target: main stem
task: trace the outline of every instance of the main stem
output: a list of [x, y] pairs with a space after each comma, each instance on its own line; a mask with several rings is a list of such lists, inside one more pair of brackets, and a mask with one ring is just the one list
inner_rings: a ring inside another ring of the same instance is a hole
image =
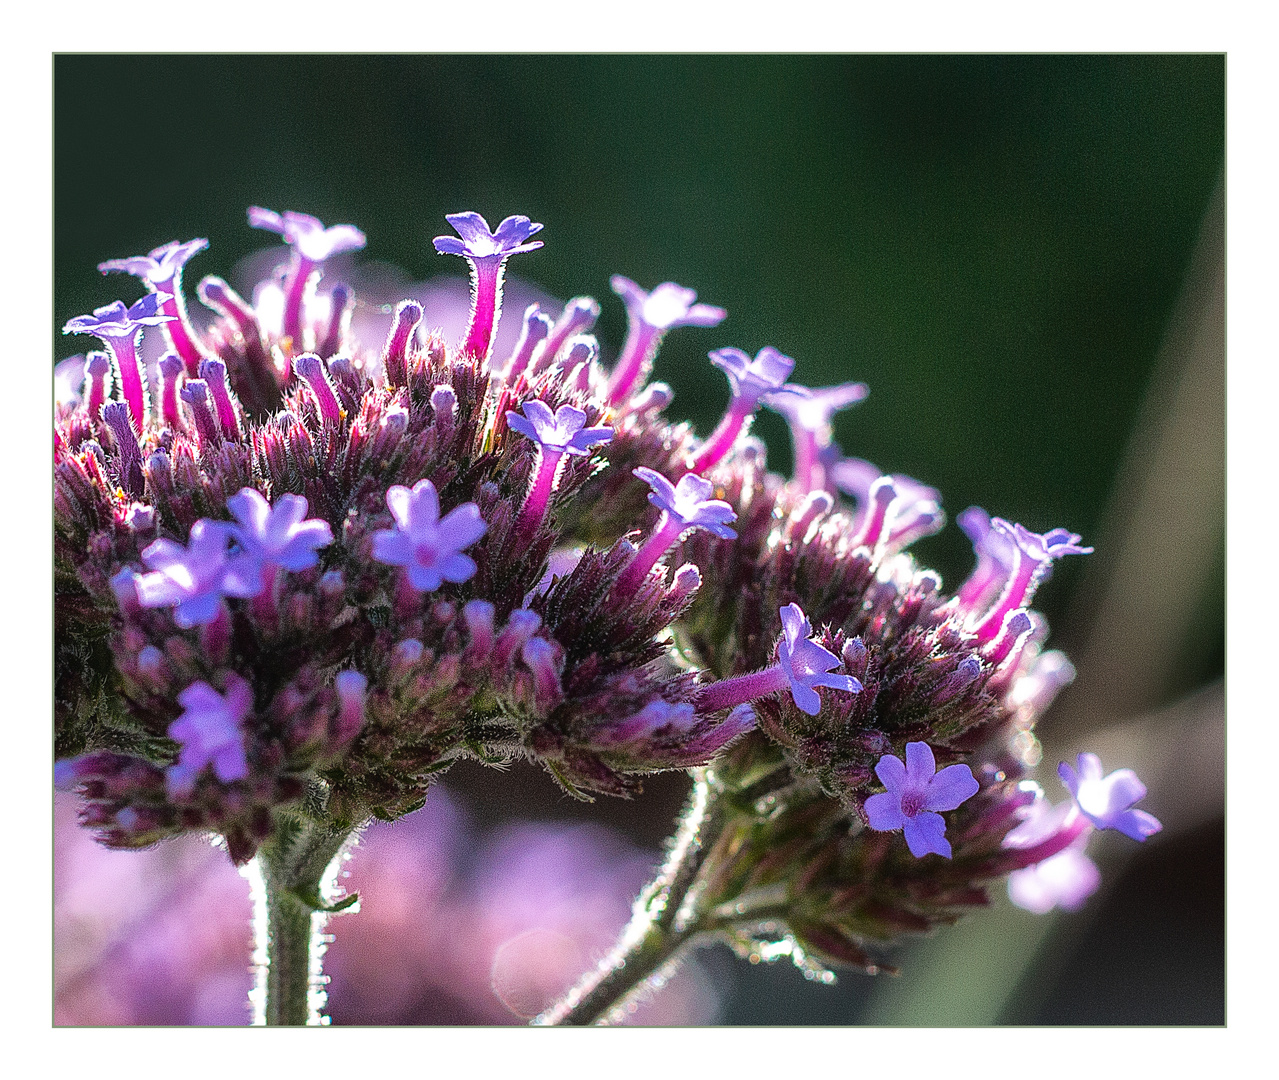
[[323, 932], [339, 857], [356, 830], [300, 817], [282, 819], [274, 836], [259, 851], [253, 863], [255, 948], [256, 981], [251, 997], [254, 1008], [254, 1024], [272, 1026], [322, 1025], [328, 1021], [322, 1014], [325, 998], [322, 958], [328, 943]]
[[694, 904], [688, 902], [706, 856], [727, 823], [727, 810], [705, 770], [697, 770], [694, 788], [667, 859], [656, 878], [636, 899], [633, 916], [612, 952], [558, 1003], [532, 1021], [538, 1026], [606, 1024], [622, 1018], [627, 1002], [665, 967], [676, 962], [681, 951], [701, 929]]

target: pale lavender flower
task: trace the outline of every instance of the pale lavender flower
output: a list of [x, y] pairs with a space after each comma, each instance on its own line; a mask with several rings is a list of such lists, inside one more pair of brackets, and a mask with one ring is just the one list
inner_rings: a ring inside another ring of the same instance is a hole
[[1147, 789], [1131, 769], [1121, 769], [1104, 776], [1101, 761], [1097, 755], [1084, 752], [1077, 756], [1077, 771], [1065, 762], [1059, 764], [1058, 774], [1081, 812], [1099, 829], [1114, 829], [1135, 840], [1141, 841], [1162, 830], [1162, 824], [1147, 812], [1134, 808], [1134, 804], [1146, 796]]
[[524, 416], [508, 410], [506, 417], [509, 427], [535, 442], [546, 452], [588, 457], [592, 448], [610, 441], [614, 430], [607, 426], [584, 428], [586, 412], [567, 404], [561, 405], [554, 413], [541, 400], [528, 400], [522, 405]]
[[395, 529], [378, 531], [373, 534], [372, 557], [378, 561], [404, 568], [410, 584], [415, 591], [436, 591], [446, 581], [460, 584], [473, 576], [477, 568], [474, 560], [460, 552], [483, 537], [487, 529], [476, 503], [465, 503], [453, 509], [441, 519], [438, 494], [430, 480], [422, 479], [410, 489], [401, 485], [392, 486], [387, 492], [386, 501], [396, 523]]
[[229, 672], [226, 676], [226, 696], [218, 694], [207, 682], [197, 681], [177, 696], [184, 713], [168, 727], [169, 736], [181, 744], [179, 760], [166, 771], [166, 789], [171, 797], [178, 798], [189, 795], [200, 772], [211, 765], [218, 780], [226, 784], [248, 776], [243, 737], [242, 722], [253, 706], [252, 689], [246, 681]]
[[1007, 833], [1002, 843], [1005, 849], [1024, 850], [1036, 848], [1058, 837], [1071, 841], [1068, 846], [1034, 864], [1014, 870], [1008, 878], [1008, 894], [1014, 904], [1036, 914], [1044, 914], [1058, 906], [1069, 911], [1077, 910], [1100, 885], [1100, 871], [1085, 853], [1091, 828], [1081, 817], [1073, 801], [1068, 800], [1054, 807], [1038, 791], [1038, 785], [1034, 785], [1038, 796], [1033, 802], [1015, 810], [1020, 823]]
[[270, 587], [277, 567], [296, 573], [317, 565], [319, 560], [316, 549], [331, 544], [334, 539], [328, 522], [318, 518], [306, 519], [308, 504], [306, 497], [286, 493], [276, 500], [274, 508], [257, 489], [246, 487], [227, 499], [227, 505], [238, 525], [232, 527], [232, 535], [239, 547], [226, 569], [225, 590], [229, 595], [254, 598]]
[[185, 628], [209, 624], [217, 617], [223, 595], [227, 562], [227, 547], [231, 538], [231, 525], [200, 518], [192, 527], [187, 547], [166, 539], [156, 540], [141, 552], [143, 562], [153, 572], [139, 576], [136, 586], [139, 603], [144, 607], [175, 607], [174, 619], [178, 626]]
[[1016, 545], [1003, 533], [992, 528], [989, 514], [980, 507], [972, 506], [956, 516], [956, 522], [972, 543], [978, 562], [972, 573], [957, 592], [960, 606], [968, 610], [978, 610], [989, 604], [1006, 581], [1016, 562]]
[[1044, 534], [1035, 534], [1023, 526], [995, 517], [990, 520], [991, 527], [1014, 545], [1014, 560], [1005, 585], [994, 605], [973, 630], [982, 641], [989, 642], [998, 635], [1009, 612], [1028, 605], [1038, 585], [1050, 572], [1053, 561], [1066, 555], [1091, 553], [1095, 549], [1079, 545], [1081, 537], [1063, 528], [1054, 529]]
[[446, 215], [446, 220], [458, 232], [458, 237], [442, 236], [434, 238], [433, 243], [438, 253], [454, 254], [474, 259], [498, 257], [504, 258], [514, 254], [533, 251], [543, 247], [542, 241], [532, 241], [528, 239], [543, 228], [542, 223], [534, 223], [525, 215], [512, 215], [504, 219], [493, 231], [483, 216], [476, 212], [469, 211]]
[[286, 242], [293, 247], [302, 258], [312, 263], [320, 263], [337, 254], [362, 249], [366, 243], [365, 234], [353, 225], [343, 224], [326, 228], [320, 220], [311, 215], [290, 211], [279, 213], [259, 207], [249, 207], [248, 219], [251, 226], [280, 234]]
[[794, 369], [795, 361], [770, 346], [764, 346], [753, 359], [739, 348], [722, 348], [708, 354], [713, 364], [725, 373], [730, 383], [732, 398], [724, 415], [716, 428], [695, 453], [689, 463], [691, 472], [701, 473], [717, 464], [731, 449], [753, 416], [763, 395], [781, 390]]
[[623, 275], [614, 275], [610, 281], [612, 289], [626, 304], [628, 315], [628, 336], [610, 379], [608, 395], [610, 402], [616, 406], [629, 397], [646, 375], [664, 335], [670, 329], [682, 326], [714, 327], [728, 315], [723, 308], [696, 302], [696, 292], [671, 282], [661, 283], [650, 294]]
[[811, 388], [788, 383], [779, 390], [765, 394], [762, 399], [763, 403], [786, 418], [790, 429], [794, 451], [794, 482], [803, 490], [813, 490], [827, 485], [821, 452], [832, 445], [833, 433], [832, 419], [836, 413], [865, 399], [869, 392], [865, 383], [852, 382], [829, 387]]
[[862, 689], [861, 681], [849, 675], [828, 673], [841, 666], [840, 658], [813, 640], [811, 623], [797, 604], [791, 603], [779, 610], [784, 636], [777, 646], [781, 667], [788, 680], [795, 705], [805, 713], [816, 716], [820, 711], [821, 700], [815, 688], [821, 686], [858, 694]]
[[880, 758], [874, 770], [887, 791], [868, 797], [865, 807], [870, 827], [877, 831], [902, 830], [911, 854], [919, 859], [931, 851], [949, 859], [952, 854], [951, 844], [945, 839], [945, 821], [938, 812], [955, 809], [980, 789], [968, 764], [954, 764], [937, 772], [933, 750], [925, 742], [907, 742], [905, 750], [906, 763], [889, 753]]
[[702, 528], [723, 539], [735, 539], [737, 534], [728, 524], [736, 520], [736, 513], [726, 501], [709, 498], [715, 489], [714, 484], [693, 473], [686, 474], [674, 485], [664, 476], [653, 469], [638, 467], [633, 470], [633, 474], [647, 483], [652, 490], [648, 497], [649, 501], [669, 516], [681, 529]]

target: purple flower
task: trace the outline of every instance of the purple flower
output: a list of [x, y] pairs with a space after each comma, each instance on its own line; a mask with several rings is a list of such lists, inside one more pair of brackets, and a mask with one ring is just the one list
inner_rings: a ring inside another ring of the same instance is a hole
[[463, 503], [440, 519], [438, 494], [432, 482], [423, 478], [411, 490], [399, 484], [387, 490], [386, 501], [396, 523], [395, 529], [378, 531], [373, 534], [372, 556], [378, 561], [404, 568], [411, 586], [417, 591], [435, 591], [446, 581], [460, 584], [473, 576], [477, 569], [475, 561], [460, 552], [480, 539], [488, 529], [475, 503]]
[[156, 540], [141, 552], [143, 561], [152, 572], [139, 577], [136, 586], [139, 603], [144, 607], [175, 606], [174, 619], [178, 626], [185, 628], [211, 623], [217, 616], [222, 598], [227, 558], [227, 547], [232, 535], [230, 524], [200, 518], [191, 528], [187, 547], [166, 539]]
[[1020, 549], [1030, 558], [1040, 562], [1054, 560], [1068, 554], [1087, 554], [1093, 552], [1095, 548], [1080, 546], [1081, 536], [1063, 528], [1056, 528], [1044, 534], [1036, 534], [1019, 524], [1011, 524], [1000, 518], [992, 518], [991, 525], [1006, 536], [1011, 534]]
[[477, 212], [469, 211], [445, 216], [461, 237], [441, 236], [434, 238], [433, 243], [438, 253], [459, 255], [475, 259], [482, 259], [497, 256], [504, 258], [513, 254], [536, 250], [544, 246], [541, 241], [528, 241], [530, 237], [544, 227], [522, 215], [510, 215], [500, 223], [496, 231], [491, 230], [485, 218]]
[[1043, 534], [1034, 533], [1019, 524], [1013, 524], [1001, 518], [995, 517], [990, 520], [991, 529], [1000, 534], [1014, 545], [1014, 562], [998, 599], [975, 627], [975, 632], [982, 641], [989, 642], [999, 634], [1008, 613], [1020, 607], [1028, 606], [1039, 583], [1047, 578], [1053, 561], [1065, 555], [1090, 553], [1095, 549], [1079, 545], [1080, 536], [1060, 527]]
[[522, 405], [524, 416], [508, 410], [506, 417], [509, 427], [537, 443], [546, 451], [587, 457], [593, 447], [611, 441], [613, 429], [607, 426], [584, 428], [586, 413], [570, 405], [561, 405], [554, 413], [541, 400], [528, 400]]
[[1162, 830], [1162, 824], [1147, 812], [1132, 808], [1135, 803], [1145, 797], [1147, 789], [1131, 769], [1121, 769], [1104, 776], [1101, 762], [1097, 754], [1080, 753], [1077, 758], [1078, 772], [1065, 762], [1059, 764], [1058, 774], [1081, 812], [1099, 829], [1114, 829], [1140, 842]]
[[838, 412], [864, 399], [869, 392], [865, 383], [847, 383], [834, 386], [814, 389], [788, 383], [779, 390], [763, 395], [762, 402], [787, 418], [793, 443], [795, 483], [803, 490], [812, 490], [827, 486], [826, 471], [822, 451], [831, 447], [833, 436], [832, 417]]
[[241, 724], [253, 705], [252, 691], [248, 682], [229, 672], [226, 676], [227, 694], [219, 695], [207, 682], [196, 681], [177, 697], [185, 712], [168, 727], [168, 736], [181, 744], [179, 760], [166, 771], [166, 787], [171, 798], [190, 794], [200, 771], [212, 764], [216, 778], [224, 784], [243, 779], [248, 775]]
[[210, 246], [207, 239], [198, 238], [184, 243], [175, 241], [153, 249], [148, 255], [108, 260], [98, 264], [98, 270], [104, 274], [112, 272], [126, 272], [145, 281], [151, 287], [172, 281], [191, 257]]
[[320, 220], [310, 215], [291, 211], [279, 213], [258, 207], [249, 207], [248, 220], [251, 226], [280, 234], [289, 245], [293, 246], [301, 257], [311, 263], [321, 263], [336, 254], [364, 248], [366, 242], [365, 234], [353, 225], [343, 224], [326, 228]]
[[714, 327], [728, 315], [725, 309], [703, 303], [696, 303], [696, 292], [672, 282], [661, 283], [649, 293], [642, 289], [633, 281], [621, 275], [613, 275], [610, 280], [611, 289], [625, 302], [630, 317], [654, 329], [662, 331], [681, 326]]
[[752, 406], [765, 394], [781, 390], [795, 367], [795, 361], [770, 346], [764, 346], [753, 360], [740, 349], [730, 347], [712, 351], [709, 355], [712, 363], [727, 375], [734, 398], [748, 400]]
[[116, 339], [133, 339], [138, 330], [145, 326], [162, 324], [170, 320], [171, 316], [161, 314], [160, 309], [169, 295], [164, 293], [150, 293], [128, 307], [120, 300], [95, 309], [92, 315], [82, 315], [69, 320], [63, 328], [63, 333], [86, 333], [95, 335], [110, 343]]
[[905, 749], [906, 763], [893, 755], [885, 754], [874, 769], [887, 791], [869, 797], [864, 804], [870, 827], [877, 831], [903, 830], [910, 853], [919, 859], [930, 851], [951, 859], [951, 845], [945, 838], [945, 821], [937, 811], [955, 809], [979, 790], [979, 785], [967, 764], [951, 765], [937, 772], [933, 751], [926, 742], [908, 742]]
[[[1037, 914], [1044, 914], [1058, 906], [1070, 911], [1077, 910], [1100, 885], [1100, 871], [1085, 854], [1090, 828], [1086, 824], [1068, 847], [1034, 864], [1013, 871], [1008, 878], [1008, 893], [1013, 904]], [[1022, 820], [1004, 838], [1002, 847], [1019, 850], [1034, 848], [1069, 829], [1079, 813], [1074, 803], [1068, 800], [1054, 807], [1040, 794], [1031, 804], [1018, 808], [1016, 814]]]
[[653, 490], [648, 498], [651, 503], [666, 513], [683, 529], [702, 528], [723, 539], [735, 539], [738, 533], [727, 525], [736, 520], [736, 513], [727, 502], [709, 498], [715, 489], [713, 483], [693, 473], [685, 474], [675, 486], [665, 477], [654, 470], [644, 467], [633, 469], [633, 475], [645, 481]]
[[862, 683], [853, 676], [827, 673], [842, 665], [839, 657], [811, 639], [812, 629], [810, 622], [797, 604], [791, 603], [779, 610], [784, 635], [778, 646], [780, 665], [790, 685], [791, 694], [797, 707], [807, 714], [815, 716], [820, 712], [821, 699], [814, 688], [820, 686], [858, 694], [862, 689]]
[[254, 598], [270, 587], [276, 567], [297, 573], [319, 564], [316, 549], [332, 543], [333, 537], [329, 524], [321, 519], [306, 519], [309, 504], [305, 497], [293, 494], [281, 495], [272, 507], [261, 493], [247, 486], [238, 493], [228, 498], [227, 505], [238, 524], [232, 527], [232, 535], [241, 550], [232, 558], [226, 570], [225, 589], [229, 595]]

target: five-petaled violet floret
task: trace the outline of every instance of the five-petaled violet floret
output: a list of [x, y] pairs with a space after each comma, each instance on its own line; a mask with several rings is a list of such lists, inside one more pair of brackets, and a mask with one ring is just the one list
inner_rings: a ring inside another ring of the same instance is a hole
[[907, 742], [905, 749], [906, 763], [892, 754], [883, 755], [874, 770], [887, 791], [867, 797], [865, 808], [870, 827], [878, 831], [902, 830], [911, 853], [918, 859], [931, 852], [949, 859], [952, 855], [951, 845], [945, 837], [946, 822], [938, 811], [951, 811], [978, 792], [979, 785], [968, 765], [959, 763], [937, 771], [934, 754], [930, 746], [922, 742]]
[[252, 689], [246, 681], [232, 673], [226, 676], [227, 692], [222, 696], [205, 681], [196, 681], [176, 698], [185, 710], [169, 727], [167, 734], [181, 746], [178, 762], [166, 770], [166, 787], [171, 797], [180, 798], [191, 793], [200, 771], [211, 765], [218, 780], [224, 784], [247, 778], [248, 768], [243, 741], [242, 722], [253, 706]]
[[254, 597], [269, 587], [275, 570], [281, 568], [290, 572], [300, 572], [319, 564], [317, 549], [331, 544], [334, 539], [328, 522], [318, 518], [306, 519], [308, 504], [306, 497], [292, 494], [280, 495], [273, 508], [259, 491], [246, 487], [226, 501], [237, 523], [231, 530], [240, 551], [232, 558], [226, 572], [227, 593], [234, 596]]
[[430, 480], [422, 479], [412, 489], [396, 484], [387, 491], [386, 502], [395, 520], [395, 528], [373, 533], [372, 557], [380, 562], [404, 568], [408, 582], [418, 593], [438, 590], [444, 582], [461, 583], [473, 576], [477, 568], [473, 559], [461, 552], [481, 538], [488, 529], [475, 503], [465, 503], [453, 509], [441, 519], [438, 493]]

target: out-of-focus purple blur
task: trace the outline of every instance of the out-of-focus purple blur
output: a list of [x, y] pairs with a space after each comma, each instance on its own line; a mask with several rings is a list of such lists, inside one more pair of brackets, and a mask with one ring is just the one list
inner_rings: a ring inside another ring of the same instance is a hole
[[[331, 919], [326, 930], [336, 938], [326, 954], [330, 1014], [335, 1024], [519, 1024], [539, 1012], [610, 948], [629, 916], [631, 902], [657, 866], [658, 853], [641, 851], [611, 828], [594, 824], [508, 822], [488, 834], [477, 832], [443, 788], [435, 787], [425, 808], [393, 824], [374, 823], [363, 835], [344, 871], [343, 886], [362, 895], [359, 914]], [[239, 1025], [247, 1023], [251, 942], [249, 886], [222, 851], [193, 839], [169, 842], [143, 852], [107, 851], [75, 824], [76, 798], [58, 793], [55, 809], [55, 1024], [62, 1025]], [[655, 1025], [704, 1024], [716, 1021], [720, 1000], [696, 960], [689, 960], [661, 993], [639, 1007], [630, 1022]]]

